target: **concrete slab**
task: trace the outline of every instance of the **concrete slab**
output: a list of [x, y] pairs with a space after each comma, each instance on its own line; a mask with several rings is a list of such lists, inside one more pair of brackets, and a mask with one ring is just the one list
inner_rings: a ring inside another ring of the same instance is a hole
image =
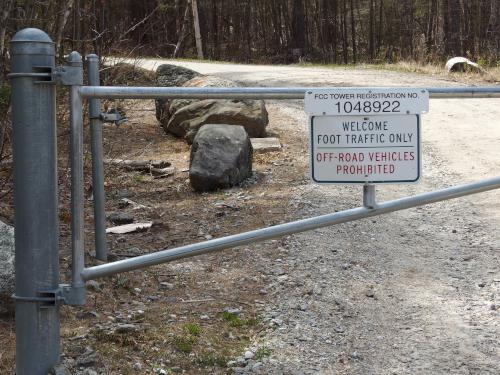
[[280, 142], [278, 138], [268, 137], [270, 138], [250, 138], [253, 149], [255, 153], [264, 153], [276, 151], [280, 151], [282, 147]]

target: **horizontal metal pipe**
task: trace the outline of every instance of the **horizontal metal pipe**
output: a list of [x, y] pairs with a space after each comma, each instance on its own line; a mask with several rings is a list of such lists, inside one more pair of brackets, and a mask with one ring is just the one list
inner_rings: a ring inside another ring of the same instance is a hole
[[440, 201], [500, 188], [500, 176], [478, 182], [462, 185], [385, 202], [377, 204], [373, 209], [362, 207], [278, 225], [233, 235], [203, 242], [165, 250], [132, 258], [83, 269], [82, 276], [84, 280], [89, 280], [172, 261], [256, 242], [328, 226], [361, 219]]
[[[297, 87], [242, 87], [220, 88], [209, 87], [201, 88], [179, 87], [134, 87], [100, 86], [81, 86], [80, 93], [83, 97], [90, 98], [131, 99], [154, 99], [158, 98], [177, 99], [303, 99], [306, 91], [319, 88]], [[429, 92], [431, 98], [500, 98], [500, 87], [450, 87], [446, 88], [436, 87], [426, 88]], [[339, 89], [339, 87], [331, 87], [331, 89]]]

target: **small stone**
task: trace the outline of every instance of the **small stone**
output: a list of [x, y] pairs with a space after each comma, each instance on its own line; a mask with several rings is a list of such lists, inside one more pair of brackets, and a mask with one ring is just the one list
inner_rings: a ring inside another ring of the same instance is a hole
[[322, 293], [322, 288], [319, 286], [315, 286], [313, 290], [314, 294], [317, 295], [321, 295]]
[[159, 287], [160, 289], [167, 290], [171, 290], [175, 288], [174, 284], [166, 282], [160, 282]]
[[237, 366], [237, 362], [233, 360], [229, 361], [228, 361], [226, 365], [229, 368], [235, 367]]
[[175, 366], [176, 367], [171, 367], [170, 370], [175, 373], [180, 373], [182, 372], [182, 368]]
[[238, 308], [234, 308], [228, 307], [229, 308], [225, 308], [224, 311], [230, 314], [235, 315], [240, 315], [242, 312], [242, 310]]
[[134, 332], [138, 330], [137, 325], [124, 323], [125, 324], [118, 324], [115, 330], [116, 333], [120, 333], [121, 334], [125, 333]]
[[116, 195], [119, 198], [130, 198], [134, 196], [135, 194], [136, 193], [126, 190], [121, 190], [117, 192]]
[[491, 310], [496, 311], [497, 307], [495, 304], [491, 304], [490, 307]]
[[283, 320], [279, 319], [280, 318], [276, 318], [271, 320], [271, 325], [274, 326], [281, 326], [283, 324]]
[[299, 310], [302, 311], [306, 311], [308, 308], [307, 304], [305, 303], [303, 303], [299, 305]]
[[117, 238], [116, 241], [118, 243], [125, 243], [127, 241], [126, 237], [122, 236], [121, 236]]
[[240, 356], [240, 357], [235, 358], [236, 367], [242, 367], [246, 366], [246, 362], [245, 358], [244, 358]]
[[132, 215], [128, 213], [124, 212], [113, 212], [108, 216], [108, 220], [112, 222], [113, 224], [118, 225], [123, 225], [133, 223], [134, 219]]
[[362, 358], [360, 354], [356, 351], [355, 351], [351, 353], [350, 356], [352, 359], [361, 360]]
[[452, 233], [457, 233], [457, 231], [458, 230], [454, 229], [453, 228]]
[[86, 282], [86, 288], [89, 290], [97, 291], [101, 291], [100, 284], [96, 281], [94, 280], [90, 280]]
[[278, 269], [273, 270], [273, 273], [278, 276], [281, 276], [286, 274], [286, 271], [285, 270], [281, 268], [276, 268]]
[[365, 294], [366, 296], [370, 298], [374, 298], [375, 296], [374, 290], [372, 289], [368, 289]]
[[246, 352], [245, 350], [244, 357], [246, 360], [250, 360], [250, 359], [254, 358], [254, 353], [251, 351], [247, 350]]
[[94, 353], [90, 353], [92, 354], [84, 355], [77, 359], [77, 363], [76, 363], [78, 367], [90, 367], [95, 365], [96, 359], [96, 354]]
[[252, 371], [259, 371], [263, 366], [262, 362], [256, 362], [252, 367]]
[[478, 287], [481, 287], [482, 288], [486, 286], [486, 283], [484, 282], [480, 282], [479, 284], [478, 282]]
[[208, 315], [204, 314], [200, 316], [200, 319], [203, 320], [209, 320], [210, 318]]
[[56, 365], [50, 370], [49, 374], [52, 375], [71, 375], [69, 370], [63, 365]]
[[136, 371], [141, 371], [142, 369], [142, 364], [138, 362], [133, 365], [133, 369]]
[[340, 333], [344, 333], [345, 331], [345, 327], [341, 325], [337, 325], [335, 328], [335, 332]]

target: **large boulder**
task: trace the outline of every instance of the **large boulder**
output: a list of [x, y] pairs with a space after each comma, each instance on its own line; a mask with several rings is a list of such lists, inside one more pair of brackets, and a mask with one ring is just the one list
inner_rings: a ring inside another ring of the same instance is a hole
[[172, 115], [165, 129], [170, 133], [186, 139], [188, 143], [192, 143], [199, 129], [206, 124], [224, 124], [239, 125], [243, 127], [250, 137], [264, 137], [266, 133], [265, 130], [268, 123], [268, 114], [263, 100], [220, 100], [208, 99], [195, 102], [181, 108]]
[[[161, 64], [156, 71], [156, 85], [163, 87], [176, 87], [181, 86], [188, 81], [202, 74], [190, 69], [170, 64]], [[156, 109], [156, 117], [158, 121], [167, 123], [168, 121], [170, 101], [167, 99], [158, 99], [155, 101]]]
[[251, 175], [252, 169], [252, 157], [253, 152], [250, 140], [244, 128], [241, 126], [222, 124], [208, 124], [201, 127], [194, 139], [191, 151], [189, 176], [192, 187], [197, 191], [209, 191], [233, 186], [239, 183]]
[[[182, 84], [183, 87], [196, 87], [200, 88], [213, 87], [238, 87], [237, 83], [233, 81], [219, 77], [213, 76], [197, 76], [187, 81]], [[183, 107], [195, 102], [200, 101], [197, 99], [175, 99], [170, 101], [170, 104], [168, 110], [170, 116]], [[168, 122], [164, 124], [165, 126]]]
[[[168, 102], [168, 110], [165, 110], [160, 122], [166, 133], [173, 134], [187, 139], [188, 143], [192, 143], [198, 129], [205, 124], [231, 124], [243, 126], [247, 132], [251, 137], [261, 137], [265, 136], [265, 129], [268, 123], [268, 114], [263, 100], [222, 100], [208, 99], [204, 100], [190, 99], [175, 99]], [[216, 76], [198, 76], [183, 83], [183, 87], [239, 87], [236, 82]]]
[[14, 291], [15, 282], [14, 263], [15, 250], [14, 243], [15, 245], [14, 236], [14, 228], [0, 221], [0, 295], [11, 295]]

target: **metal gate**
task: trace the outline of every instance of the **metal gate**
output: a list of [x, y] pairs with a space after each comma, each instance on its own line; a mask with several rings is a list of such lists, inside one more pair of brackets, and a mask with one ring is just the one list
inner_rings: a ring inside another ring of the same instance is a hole
[[[260, 229], [91, 267], [84, 267], [83, 100], [88, 99], [91, 135], [92, 171], [94, 203], [96, 257], [101, 260], [107, 259], [104, 204], [102, 129], [103, 120], [119, 120], [101, 112], [99, 99], [156, 99], [160, 98], [221, 99], [302, 99], [309, 88], [189, 88], [167, 87], [99, 87], [98, 58], [95, 54], [86, 56], [89, 85], [83, 86], [83, 63], [81, 55], [75, 51], [70, 54], [64, 67], [56, 67], [54, 42], [42, 31], [37, 29], [25, 29], [18, 32], [11, 41], [11, 60], [14, 178], [16, 277], [16, 291], [14, 296], [16, 307], [16, 374], [21, 375], [45, 375], [59, 360], [59, 305], [64, 304], [77, 306], [85, 304], [85, 281], [123, 272], [265, 240], [396, 211], [500, 188], [500, 176], [485, 180], [385, 202], [376, 203], [374, 185], [365, 185], [363, 189], [363, 206], [347, 210]], [[58, 228], [58, 195], [57, 182], [55, 92], [57, 84], [69, 86], [70, 93], [71, 185], [72, 276], [70, 285], [59, 285]], [[427, 88], [431, 98], [500, 98], [500, 87], [475, 87], [471, 88]]]

